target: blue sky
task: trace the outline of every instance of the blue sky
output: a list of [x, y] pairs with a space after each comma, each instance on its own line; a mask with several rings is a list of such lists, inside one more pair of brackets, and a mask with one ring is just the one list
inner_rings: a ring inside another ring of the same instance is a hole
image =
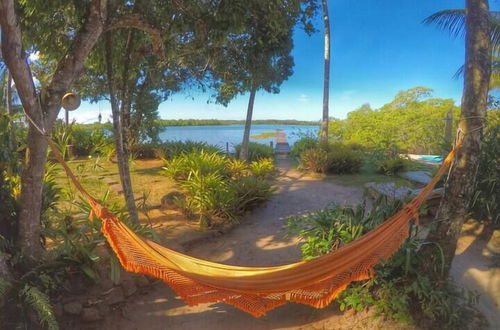
[[[346, 114], [365, 103], [370, 103], [374, 109], [390, 101], [398, 91], [417, 86], [424, 86], [434, 89], [434, 96], [454, 99], [459, 105], [462, 91], [462, 79], [454, 79], [453, 75], [464, 62], [464, 38], [453, 39], [448, 33], [433, 26], [422, 25], [422, 20], [436, 11], [464, 7], [464, 1], [440, 0], [358, 0], [329, 0], [332, 40], [330, 94], [330, 116], [344, 119]], [[294, 74], [282, 85], [280, 94], [258, 93], [255, 100], [254, 119], [284, 119], [319, 120], [322, 114], [323, 66], [323, 27], [319, 15], [316, 21], [317, 33], [309, 37], [299, 29], [295, 31], [293, 56], [295, 61]], [[245, 119], [248, 95], [241, 95], [231, 102], [227, 108], [208, 102], [209, 95], [192, 90], [175, 95], [159, 106], [160, 116], [167, 119], [194, 118]], [[80, 122], [94, 122], [100, 110], [105, 121], [110, 113], [108, 104], [102, 102], [98, 105], [85, 103], [70, 116]], [[491, 10], [500, 10], [498, 1], [490, 1]]]

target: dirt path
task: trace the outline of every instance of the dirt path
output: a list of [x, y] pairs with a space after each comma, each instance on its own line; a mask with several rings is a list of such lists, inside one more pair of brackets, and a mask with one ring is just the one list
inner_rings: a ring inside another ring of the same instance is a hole
[[476, 292], [480, 295], [478, 305], [479, 309], [487, 319], [491, 329], [500, 329], [500, 230], [491, 231], [486, 231], [482, 225], [474, 221], [469, 221], [464, 225], [461, 238], [458, 240], [456, 255], [452, 263], [451, 275], [456, 282], [463, 287]]

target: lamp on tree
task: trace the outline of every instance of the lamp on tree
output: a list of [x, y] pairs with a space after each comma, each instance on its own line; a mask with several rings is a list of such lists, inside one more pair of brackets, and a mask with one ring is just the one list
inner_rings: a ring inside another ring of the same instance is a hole
[[62, 98], [61, 104], [62, 106], [65, 110], [65, 122], [67, 126], [69, 123], [69, 111], [72, 111], [77, 109], [80, 105], [81, 101], [80, 96], [76, 94], [71, 92], [67, 92]]
[[[65, 123], [67, 127], [69, 124], [69, 111], [71, 111], [75, 110], [80, 106], [81, 102], [80, 96], [76, 94], [71, 92], [67, 92], [62, 98], [61, 103], [62, 106], [65, 110]], [[73, 158], [73, 146], [70, 140], [67, 146], [67, 150], [69, 158]]]

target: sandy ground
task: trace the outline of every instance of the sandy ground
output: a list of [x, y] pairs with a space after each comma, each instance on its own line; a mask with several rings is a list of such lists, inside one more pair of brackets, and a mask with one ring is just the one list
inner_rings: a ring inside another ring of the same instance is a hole
[[[297, 237], [285, 237], [287, 216], [302, 214], [323, 208], [333, 203], [342, 204], [354, 204], [362, 200], [363, 189], [337, 185], [299, 172], [281, 163], [282, 173], [278, 181], [278, 191], [274, 198], [263, 207], [246, 216], [238, 226], [222, 236], [213, 236], [197, 239], [193, 243], [181, 244], [176, 247], [193, 256], [234, 265], [259, 266], [277, 265], [301, 260]], [[225, 304], [205, 304], [192, 307], [186, 305], [164, 284], [158, 283], [147, 294], [137, 297], [127, 303], [121, 315], [117, 313], [102, 325], [103, 329], [122, 329], [127, 330], [140, 329], [301, 329], [414, 329], [382, 318], [373, 319], [369, 313], [340, 313], [337, 305], [334, 303], [324, 309], [319, 310], [298, 304], [288, 304], [271, 311], [265, 316], [258, 319]], [[467, 248], [470, 244], [461, 239], [460, 245], [463, 251], [458, 253], [453, 272], [455, 278], [465, 283], [475, 269], [486, 273], [486, 278], [492, 278], [485, 283], [492, 292], [491, 285], [496, 292], [500, 289], [498, 269], [491, 271], [476, 249]], [[498, 322], [498, 305], [482, 297], [481, 303], [490, 322]], [[170, 235], [168, 241], [173, 242], [175, 236], [182, 233], [182, 228], [174, 223], [170, 228], [175, 229], [175, 235]], [[468, 281], [472, 289], [479, 289], [474, 280]], [[470, 267], [471, 259], [478, 262], [477, 268]], [[482, 242], [475, 245], [480, 250]], [[478, 287], [484, 293], [485, 289]]]
[[500, 230], [492, 231], [486, 231], [483, 226], [474, 221], [470, 221], [464, 225], [462, 236], [458, 241], [456, 255], [453, 261], [451, 272], [452, 278], [461, 286], [474, 291], [480, 294], [478, 306], [479, 309], [487, 319], [491, 329], [500, 329]]

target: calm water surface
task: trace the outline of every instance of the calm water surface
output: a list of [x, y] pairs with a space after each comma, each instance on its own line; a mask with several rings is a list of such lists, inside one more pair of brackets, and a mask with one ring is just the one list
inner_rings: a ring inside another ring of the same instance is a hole
[[[225, 150], [227, 142], [229, 145], [229, 150], [233, 151], [234, 146], [241, 143], [244, 131], [244, 125], [240, 124], [236, 125], [225, 125], [203, 126], [178, 126], [166, 127], [160, 134], [161, 141], [184, 141], [188, 140], [204, 142], [218, 146]], [[292, 125], [264, 125], [252, 125], [250, 136], [273, 132], [277, 129], [282, 129], [286, 135], [290, 146], [303, 135], [317, 135], [320, 126]], [[251, 141], [265, 144], [269, 144], [275, 138], [258, 139], [250, 138]]]

